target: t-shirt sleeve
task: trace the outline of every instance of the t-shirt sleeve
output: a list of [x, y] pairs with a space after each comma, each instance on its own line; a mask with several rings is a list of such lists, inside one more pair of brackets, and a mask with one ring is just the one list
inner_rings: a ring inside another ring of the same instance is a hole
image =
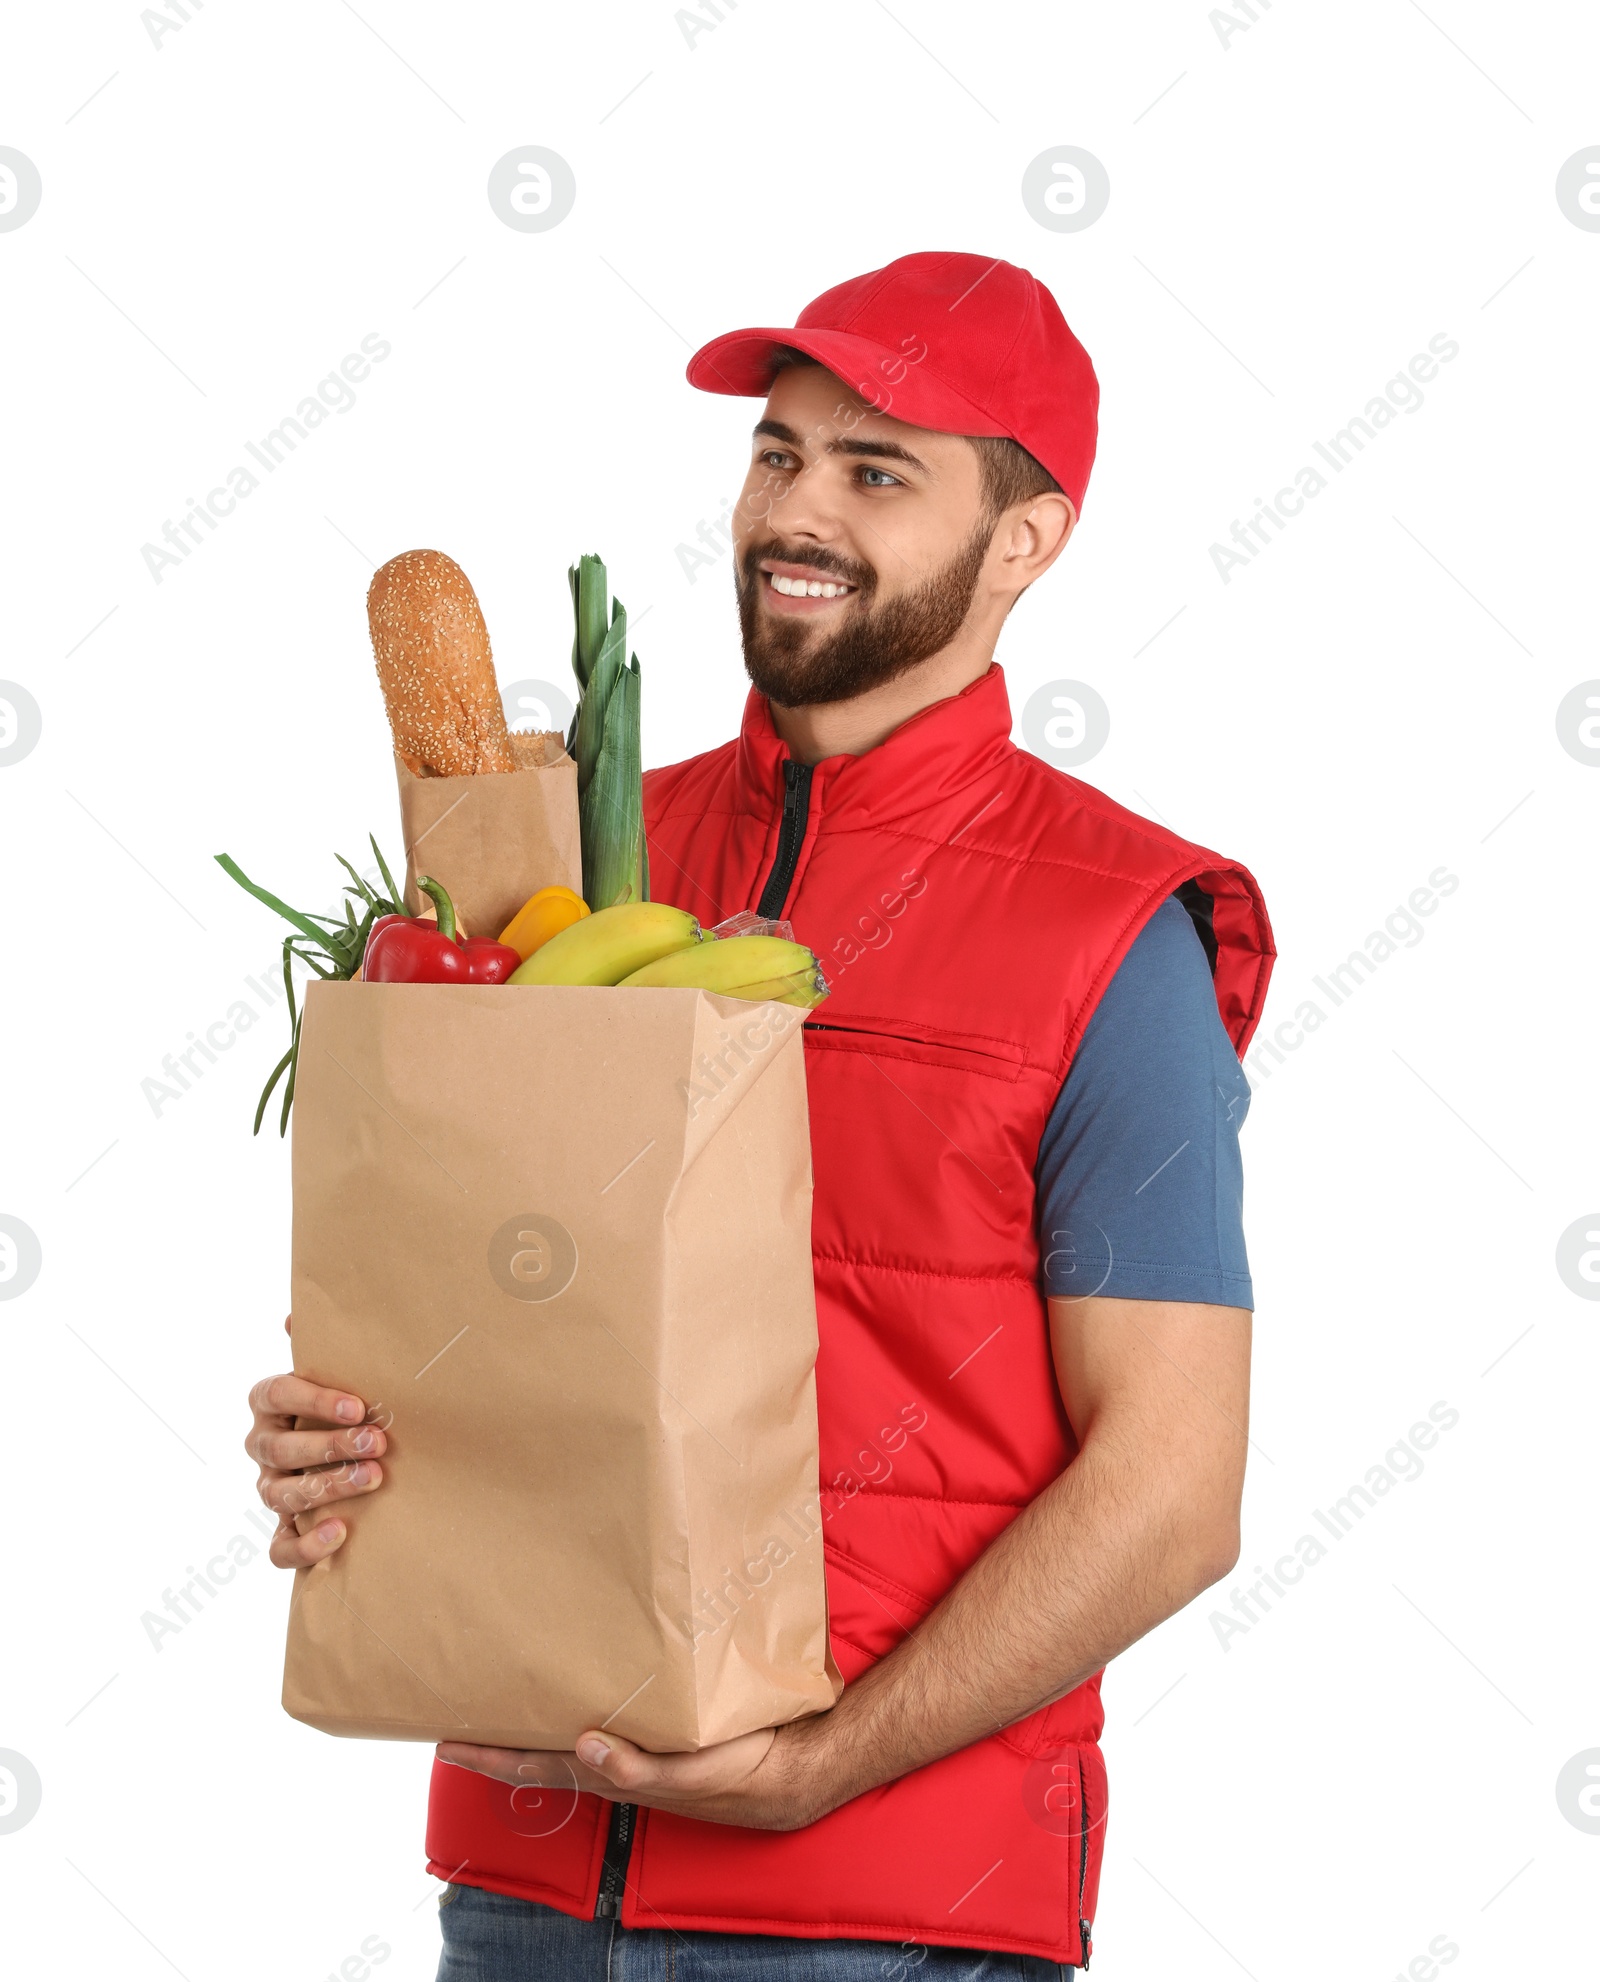
[[1174, 897], [1163, 903], [1131, 945], [1094, 1011], [1042, 1137], [1036, 1176], [1043, 1285], [1046, 1295], [1182, 1301], [1253, 1308], [1253, 1294], [1243, 1230], [1239, 1131], [1249, 1108], [1250, 1088], [1219, 1017], [1207, 957], [1186, 908]]

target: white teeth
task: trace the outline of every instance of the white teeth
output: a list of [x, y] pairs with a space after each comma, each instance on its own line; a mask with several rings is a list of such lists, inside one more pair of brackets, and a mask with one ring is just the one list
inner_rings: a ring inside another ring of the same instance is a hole
[[830, 598], [844, 596], [853, 588], [842, 582], [810, 580], [791, 578], [783, 574], [771, 573], [769, 577], [773, 590], [787, 596], [804, 596]]

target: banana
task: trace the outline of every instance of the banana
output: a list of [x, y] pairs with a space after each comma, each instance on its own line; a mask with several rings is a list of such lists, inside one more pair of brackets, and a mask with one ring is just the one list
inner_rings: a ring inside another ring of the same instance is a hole
[[746, 985], [722, 994], [749, 1000], [779, 1002], [808, 1009], [813, 1008], [829, 995], [820, 967], [807, 967], [786, 976], [759, 983]]
[[701, 926], [692, 914], [664, 903], [634, 902], [603, 908], [581, 918], [542, 943], [506, 981], [511, 984], [556, 985], [613, 985], [668, 954], [701, 944]]
[[705, 941], [661, 957], [621, 980], [623, 987], [668, 987], [693, 988], [750, 1000], [773, 1000], [808, 1007], [819, 1003], [828, 991], [814, 953], [802, 945], [773, 936], [756, 934]]

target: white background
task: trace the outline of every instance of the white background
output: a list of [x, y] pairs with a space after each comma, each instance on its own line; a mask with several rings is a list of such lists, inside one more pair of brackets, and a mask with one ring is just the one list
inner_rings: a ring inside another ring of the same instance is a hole
[[[0, 82], [0, 137], [40, 169], [40, 211], [1, 240], [7, 675], [39, 701], [43, 741], [0, 775], [7, 876], [7, 1117], [0, 1208], [38, 1233], [43, 1273], [0, 1317], [9, 1398], [2, 1748], [26, 1755], [44, 1784], [39, 1814], [0, 1841], [14, 1974], [321, 1979], [374, 1934], [395, 1950], [385, 1975], [432, 1977], [437, 1928], [421, 1851], [427, 1751], [330, 1740], [286, 1719], [275, 1700], [288, 1584], [259, 1553], [200, 1617], [153, 1649], [140, 1617], [248, 1525], [254, 1473], [239, 1448], [248, 1382], [286, 1361], [287, 1148], [248, 1122], [284, 1023], [278, 1008], [158, 1115], [140, 1086], [275, 962], [274, 924], [214, 867], [221, 848], [295, 901], [321, 907], [370, 828], [398, 846], [392, 772], [363, 618], [370, 569], [419, 543], [455, 554], [482, 596], [503, 678], [567, 679], [567, 562], [599, 549], [638, 627], [648, 764], [680, 758], [730, 734], [744, 694], [726, 558], [689, 583], [677, 549], [737, 491], [752, 409], [683, 384], [690, 347], [738, 323], [783, 322], [822, 287], [912, 249], [1004, 255], [1050, 283], [1102, 378], [1102, 444], [1079, 535], [1002, 644], [1013, 702], [1063, 676], [1092, 683], [1111, 707], [1111, 741], [1082, 776], [1254, 868], [1282, 947], [1268, 1031], [1442, 863], [1461, 884], [1399, 953], [1258, 1081], [1245, 1143], [1259, 1347], [1241, 1587], [1443, 1399], [1460, 1422], [1269, 1615], [1219, 1644], [1214, 1591], [1117, 1662], [1105, 1681], [1113, 1804], [1093, 1971], [1104, 1980], [1391, 1977], [1445, 1935], [1459, 1976], [1588, 1973], [1600, 1845], [1557, 1807], [1557, 1772], [1600, 1741], [1592, 1540], [1598, 1309], [1557, 1276], [1557, 1238], [1594, 1209], [1593, 835], [1600, 771], [1560, 747], [1556, 705], [1599, 669], [1592, 628], [1596, 235], [1558, 209], [1556, 171], [1599, 137], [1597, 17], [1579, 5], [1508, 10], [1473, 0], [1281, 0], [1224, 40], [1200, 0], [1118, 8], [744, 4], [688, 32], [669, 4], [443, 8], [396, 0], [271, 9], [215, 0], [157, 40], [133, 3], [17, 13]], [[1284, 532], [1225, 585], [1209, 548], [1443, 331], [1460, 354]], [[393, 347], [356, 396], [159, 584], [140, 553], [373, 331]], [[495, 160], [533, 142], [571, 162], [577, 204], [551, 232], [513, 232], [484, 193]], [[1019, 194], [1028, 161], [1070, 143], [1105, 162], [1110, 208], [1078, 234], [1041, 227]]]

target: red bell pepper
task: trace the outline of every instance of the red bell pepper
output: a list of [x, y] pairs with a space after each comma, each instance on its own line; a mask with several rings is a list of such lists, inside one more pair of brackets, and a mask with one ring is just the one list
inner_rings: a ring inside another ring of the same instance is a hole
[[370, 933], [363, 958], [363, 978], [367, 982], [497, 984], [505, 982], [523, 961], [517, 950], [488, 938], [460, 940], [456, 933], [456, 917], [452, 899], [440, 883], [427, 876], [417, 876], [417, 887], [434, 901], [438, 915], [437, 927], [415, 916], [380, 917]]

